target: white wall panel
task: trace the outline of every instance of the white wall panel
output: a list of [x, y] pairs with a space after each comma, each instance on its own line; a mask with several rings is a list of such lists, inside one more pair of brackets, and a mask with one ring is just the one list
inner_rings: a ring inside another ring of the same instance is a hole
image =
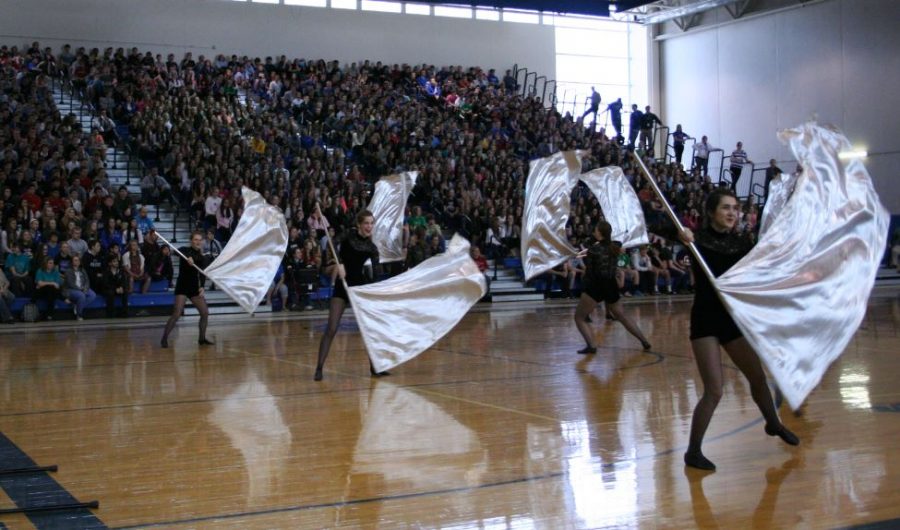
[[662, 118], [670, 125], [681, 122], [690, 134], [708, 134], [712, 143], [730, 151], [739, 138], [754, 161], [763, 162], [772, 157], [782, 162], [784, 170], [794, 167], [788, 150], [777, 141], [775, 134], [779, 128], [792, 127], [816, 115], [820, 123], [834, 124], [843, 130], [854, 144], [867, 148], [871, 155], [867, 163], [883, 202], [895, 214], [900, 213], [900, 189], [895, 180], [900, 174], [900, 68], [900, 2], [893, 0], [830, 0], [679, 35], [670, 34], [660, 42]]
[[495, 68], [501, 73], [515, 63], [551, 77], [555, 71], [554, 28], [550, 26], [393, 14], [208, 0], [3, 0], [0, 18], [0, 41], [9, 44], [35, 39], [55, 47], [65, 42], [88, 46], [131, 46], [163, 52], [204, 54], [233, 53], [261, 56], [282, 54], [312, 58], [336, 59], [345, 62], [369, 59], [392, 63], [480, 66]]

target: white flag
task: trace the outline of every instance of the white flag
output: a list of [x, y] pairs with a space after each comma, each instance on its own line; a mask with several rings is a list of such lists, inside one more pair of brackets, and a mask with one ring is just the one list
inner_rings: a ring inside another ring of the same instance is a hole
[[[373, 381], [368, 394], [362, 425], [353, 455], [351, 475], [377, 476], [386, 484], [397, 482], [413, 489], [425, 491], [438, 485], [457, 484], [476, 485], [488, 467], [487, 454], [476, 433], [446, 411], [426, 393], [393, 384], [382, 379]], [[398, 465], [397, 453], [403, 453], [403, 461], [415, 465]]]
[[385, 263], [406, 260], [406, 249], [403, 244], [403, 223], [407, 199], [416, 183], [418, 172], [412, 171], [382, 177], [375, 185], [375, 191], [367, 208], [373, 213], [375, 220], [372, 236], [372, 240], [378, 249], [381, 263]]
[[287, 248], [288, 232], [284, 215], [279, 209], [266, 203], [259, 193], [244, 187], [242, 193], [244, 204], [244, 211], [234, 232], [222, 252], [203, 272], [208, 277], [246, 311], [252, 314], [269, 289]]
[[521, 259], [526, 281], [564, 262], [578, 252], [567, 240], [565, 228], [570, 214], [571, 193], [579, 179], [582, 166], [581, 161], [584, 151], [557, 152], [551, 156], [531, 161], [529, 173], [526, 183], [525, 202], [521, 228]]
[[578, 252], [567, 240], [566, 227], [570, 214], [571, 194], [578, 181], [582, 180], [597, 198], [606, 219], [611, 224], [613, 240], [621, 242], [627, 248], [649, 243], [644, 217], [639, 199], [619, 167], [605, 167], [581, 174], [581, 157], [585, 155], [586, 151], [568, 151], [532, 161], [526, 187], [526, 193], [521, 235], [521, 255], [526, 281], [564, 262]]
[[648, 244], [649, 240], [642, 208], [639, 199], [632, 186], [628, 181], [620, 167], [611, 166], [595, 169], [581, 175], [580, 178], [597, 198], [605, 219], [612, 227], [612, 240], [620, 242], [624, 248], [631, 248]]
[[844, 350], [862, 321], [886, 243], [889, 215], [880, 202], [867, 171], [860, 160], [841, 161], [838, 154], [851, 148], [849, 141], [839, 132], [809, 123], [796, 129], [780, 132], [781, 140], [788, 143], [804, 170], [797, 178], [791, 195], [773, 214], [757, 245], [738, 263], [717, 279], [716, 284], [733, 318], [771, 373], [792, 408], [797, 409], [820, 380], [826, 369]]
[[374, 369], [380, 373], [411, 359], [430, 347], [453, 328], [475, 303], [487, 293], [485, 276], [469, 255], [469, 241], [455, 234], [444, 253], [434, 256], [398, 276], [373, 284], [351, 287], [348, 290], [356, 319]]

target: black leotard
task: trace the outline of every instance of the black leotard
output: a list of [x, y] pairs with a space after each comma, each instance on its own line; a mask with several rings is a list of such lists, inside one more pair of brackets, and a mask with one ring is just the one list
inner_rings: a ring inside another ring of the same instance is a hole
[[584, 292], [596, 302], [616, 303], [620, 297], [617, 283], [615, 278], [620, 245], [616, 242], [609, 242], [602, 241], [594, 243], [589, 249], [584, 261], [585, 265], [584, 284]]
[[[743, 336], [719, 298], [715, 289], [696, 261], [692, 260], [695, 293], [694, 302], [691, 312], [691, 340], [714, 335], [723, 344]], [[715, 277], [719, 276], [728, 270], [749, 252], [753, 244], [748, 236], [730, 232], [719, 232], [709, 227], [704, 227], [695, 233], [695, 244]]]
[[[341, 241], [339, 254], [346, 273], [346, 282], [348, 286], [364, 285], [373, 282], [374, 278], [367, 275], [364, 265], [366, 261], [371, 260], [373, 275], [377, 278], [379, 266], [379, 254], [376, 245], [368, 238], [361, 237], [358, 232], [353, 231]], [[344, 288], [343, 282], [339, 280], [336, 283], [333, 296], [349, 302], [349, 296]]]
[[[176, 283], [175, 290], [175, 295], [183, 295], [192, 298], [199, 295], [203, 283], [200, 272], [192, 266], [183, 258], [179, 256], [180, 260], [179, 273]], [[188, 257], [193, 259], [194, 264], [202, 269], [206, 266], [206, 258], [201, 251], [196, 250], [192, 247], [183, 247], [179, 249], [181, 253]]]

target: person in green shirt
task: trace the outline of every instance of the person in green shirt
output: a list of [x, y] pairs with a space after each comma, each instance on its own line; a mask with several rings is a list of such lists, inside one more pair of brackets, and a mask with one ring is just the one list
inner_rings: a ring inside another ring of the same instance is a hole
[[10, 284], [10, 290], [18, 296], [24, 296], [29, 292], [31, 283], [29, 274], [31, 265], [31, 254], [23, 253], [18, 242], [15, 241], [10, 244], [10, 252], [6, 257], [4, 265]]
[[425, 217], [422, 213], [422, 210], [420, 206], [415, 206], [413, 210], [414, 214], [409, 218], [408, 222], [411, 232], [414, 232], [416, 228], [420, 226], [427, 229], [427, 221]]
[[35, 278], [35, 291], [32, 301], [43, 300], [46, 304], [46, 309], [43, 317], [47, 320], [52, 320], [55, 303], [61, 296], [62, 279], [59, 271], [55, 264], [53, 258], [48, 257], [44, 259], [42, 267], [36, 271]]

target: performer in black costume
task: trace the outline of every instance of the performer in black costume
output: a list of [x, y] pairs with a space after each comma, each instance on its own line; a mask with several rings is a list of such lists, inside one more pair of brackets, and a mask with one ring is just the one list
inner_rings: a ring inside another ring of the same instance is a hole
[[[715, 465], [701, 453], [701, 444], [712, 416], [722, 395], [723, 377], [720, 349], [721, 345], [749, 382], [753, 399], [766, 419], [765, 432], [771, 436], [778, 436], [789, 445], [799, 445], [799, 439], [781, 423], [760, 360], [723, 305], [710, 281], [695, 260], [693, 264], [695, 284], [695, 296], [691, 313], [690, 336], [693, 351], [704, 386], [704, 392], [693, 413], [689, 446], [684, 458], [686, 465], [705, 470], [715, 470]], [[718, 277], [729, 269], [751, 250], [753, 244], [748, 235], [734, 233], [741, 206], [732, 190], [718, 188], [710, 194], [706, 202], [703, 228], [695, 235], [687, 228], [679, 236], [684, 243], [694, 242], [713, 274]]]
[[605, 221], [600, 221], [594, 228], [594, 237], [597, 241], [589, 248], [579, 253], [579, 257], [584, 258], [585, 270], [583, 282], [584, 286], [574, 317], [576, 326], [587, 343], [587, 347], [577, 352], [581, 354], [596, 354], [595, 336], [587, 319], [600, 302], [605, 302], [607, 313], [623, 324], [630, 333], [640, 340], [644, 350], [651, 350], [651, 345], [641, 331], [627, 315], [623, 313], [619, 300], [620, 296], [616, 278], [616, 270], [618, 257], [621, 252], [621, 244], [611, 240], [611, 225]]
[[206, 332], [209, 313], [206, 301], [204, 297], [203, 280], [199, 271], [193, 265], [203, 268], [207, 265], [206, 258], [202, 253], [203, 234], [198, 231], [191, 234], [191, 247], [181, 247], [180, 251], [187, 259], [180, 257], [179, 273], [175, 288], [175, 300], [172, 314], [166, 324], [164, 333], [160, 343], [162, 348], [168, 348], [168, 336], [174, 328], [183, 311], [188, 299], [194, 304], [200, 315], [198, 345], [212, 345], [213, 343], [206, 338]]
[[[349, 233], [341, 242], [339, 254], [339, 264], [333, 264], [332, 275], [335, 280], [334, 292], [330, 303], [328, 323], [320, 343], [314, 381], [321, 381], [323, 377], [322, 371], [333, 339], [336, 333], [346, 306], [351, 302], [341, 279], [345, 279], [349, 287], [371, 283], [375, 279], [367, 276], [364, 264], [371, 259], [373, 276], [377, 277], [379, 273], [379, 254], [376, 245], [372, 242], [371, 237], [374, 226], [374, 216], [369, 210], [363, 210], [356, 216], [357, 230]], [[375, 373], [370, 362], [371, 375], [387, 375], [387, 372]]]

